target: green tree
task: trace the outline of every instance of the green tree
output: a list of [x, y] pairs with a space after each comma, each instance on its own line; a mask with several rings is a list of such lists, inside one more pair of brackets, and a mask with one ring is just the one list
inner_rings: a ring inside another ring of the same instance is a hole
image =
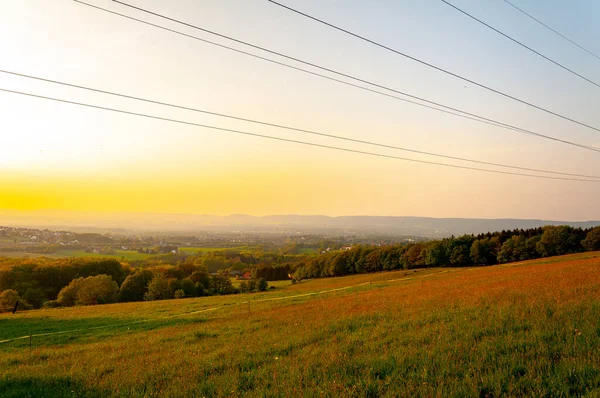
[[112, 303], [117, 301], [119, 288], [116, 282], [108, 275], [97, 275], [97, 276], [85, 278], [83, 283], [80, 285], [76, 295], [75, 304], [80, 305], [92, 305]]
[[215, 275], [211, 277], [209, 287], [210, 285], [210, 290], [212, 294], [218, 294], [223, 295], [236, 293], [237, 291], [232, 285], [231, 281], [228, 276], [222, 275]]
[[600, 226], [596, 227], [589, 232], [588, 233], [585, 238], [582, 242], [583, 247], [587, 250], [590, 251], [600, 250]]
[[74, 279], [66, 286], [60, 291], [58, 295], [57, 302], [62, 306], [71, 306], [75, 305], [76, 299], [77, 294], [81, 286], [84, 284], [85, 278], [81, 276], [81, 278]]
[[266, 291], [268, 287], [268, 283], [265, 278], [260, 278], [258, 281], [258, 290], [261, 291]]
[[486, 238], [480, 239], [474, 241], [471, 247], [470, 254], [471, 259], [474, 264], [489, 265], [495, 264], [497, 262], [498, 244], [498, 238]]
[[186, 297], [193, 297], [197, 296], [197, 290], [195, 285], [193, 281], [189, 278], [186, 278], [181, 281], [181, 288], [184, 292]]
[[573, 228], [569, 226], [549, 226], [544, 227], [544, 231], [540, 240], [537, 245], [537, 252], [543, 257], [553, 256], [573, 253], [577, 252], [579, 247], [581, 247], [581, 242], [578, 241]]
[[145, 269], [141, 269], [126, 278], [121, 286], [119, 294], [120, 301], [126, 302], [135, 301], [140, 301], [144, 300], [144, 295], [148, 290], [148, 286], [153, 277], [152, 271]]
[[118, 285], [109, 275], [98, 275], [91, 277], [75, 279], [60, 291], [57, 300], [61, 306], [84, 305], [91, 305], [115, 302], [118, 297]]
[[155, 300], [172, 299], [174, 292], [173, 285], [170, 281], [164, 274], [160, 273], [156, 273], [148, 285], [148, 291], [144, 296], [144, 300], [150, 301]]

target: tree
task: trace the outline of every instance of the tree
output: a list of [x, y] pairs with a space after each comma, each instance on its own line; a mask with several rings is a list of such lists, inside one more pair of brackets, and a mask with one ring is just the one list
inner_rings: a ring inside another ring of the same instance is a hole
[[85, 278], [84, 281], [79, 288], [76, 295], [75, 304], [80, 305], [92, 305], [112, 303], [117, 301], [119, 289], [117, 283], [108, 275], [97, 275], [97, 276]]
[[483, 239], [475, 240], [471, 246], [470, 255], [472, 262], [475, 264], [489, 265], [497, 263], [498, 243], [498, 239], [496, 238], [489, 239], [488, 237]]
[[57, 301], [61, 306], [71, 306], [75, 305], [76, 297], [77, 293], [84, 282], [85, 278], [81, 277], [73, 280], [59, 292], [58, 296]]
[[265, 278], [260, 278], [258, 281], [258, 290], [261, 291], [266, 291], [268, 287], [268, 283]]
[[585, 239], [582, 242], [583, 247], [587, 250], [589, 251], [600, 250], [600, 226], [594, 228], [587, 234]]
[[515, 245], [514, 241], [511, 237], [503, 243], [499, 252], [498, 251], [497, 259], [499, 263], [505, 263], [513, 261], [514, 257], [514, 253]]
[[160, 300], [173, 298], [174, 291], [173, 286], [170, 281], [166, 276], [161, 273], [156, 273], [150, 282], [148, 286], [148, 290], [144, 296], [144, 300], [150, 301], [155, 300]]
[[231, 281], [228, 276], [220, 275], [215, 275], [211, 277], [209, 286], [212, 294], [221, 294], [221, 295], [237, 293], [237, 291], [232, 285]]
[[15, 305], [19, 299], [19, 295], [17, 291], [12, 289], [8, 289], [3, 291], [0, 295], [0, 312], [12, 311]]
[[443, 241], [435, 241], [427, 244], [425, 251], [425, 256], [424, 261], [425, 265], [432, 267], [442, 266], [448, 264], [448, 259], [446, 255], [445, 246]]
[[553, 256], [574, 253], [581, 250], [581, 241], [577, 239], [574, 229], [569, 226], [548, 226], [544, 227], [544, 231], [540, 240], [537, 245], [537, 252], [543, 257]]
[[118, 296], [118, 285], [109, 275], [98, 275], [91, 277], [74, 279], [65, 287], [59, 292], [57, 301], [61, 306], [84, 305], [91, 305], [115, 302]]
[[199, 283], [198, 282], [202, 284], [204, 288], [208, 288], [210, 281], [210, 277], [206, 268], [206, 267], [202, 266], [201, 268], [191, 274], [189, 278], [195, 283]]
[[121, 286], [119, 294], [120, 298], [120, 301], [126, 302], [135, 301], [140, 301], [144, 300], [144, 296], [148, 290], [148, 286], [153, 277], [153, 272], [147, 269], [142, 269], [127, 277]]
[[186, 278], [181, 281], [181, 288], [185, 294], [185, 297], [194, 297], [198, 295], [196, 287], [193, 281], [189, 278]]

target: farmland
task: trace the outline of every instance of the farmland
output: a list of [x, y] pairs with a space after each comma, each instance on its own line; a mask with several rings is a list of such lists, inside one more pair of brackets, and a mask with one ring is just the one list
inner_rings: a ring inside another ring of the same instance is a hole
[[[593, 252], [489, 267], [399, 271], [308, 280], [296, 284], [278, 283], [275, 289], [265, 293], [39, 310], [0, 315], [0, 340], [33, 334], [31, 350], [28, 338], [0, 344], [0, 396], [224, 396], [237, 395], [260, 396], [563, 396], [600, 394], [600, 253]], [[73, 330], [62, 334], [35, 335]]]
[[[114, 254], [86, 252], [84, 249], [62, 249], [52, 253], [39, 253], [12, 251], [6, 251], [0, 252], [1, 256], [16, 258], [23, 258], [27, 257], [32, 258], [38, 257], [59, 258], [77, 257], [92, 258], [112, 258], [120, 260], [129, 261], [146, 260], [156, 256], [155, 254], [138, 253], [136, 250], [114, 250]], [[180, 247], [179, 251], [188, 255], [195, 255], [199, 253], [216, 252], [228, 250], [228, 248], [206, 247]], [[232, 248], [236, 250], [241, 248]]]

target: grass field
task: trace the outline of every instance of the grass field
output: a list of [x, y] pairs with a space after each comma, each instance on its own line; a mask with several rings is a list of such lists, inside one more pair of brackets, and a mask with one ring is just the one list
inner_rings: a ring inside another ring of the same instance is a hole
[[223, 251], [230, 250], [249, 250], [253, 249], [246, 246], [241, 246], [237, 247], [226, 248], [218, 247], [179, 247], [178, 250], [185, 253], [189, 255], [196, 255], [199, 253], [203, 254], [209, 252]]
[[[106, 254], [89, 253], [82, 250], [62, 249], [64, 250], [59, 250], [54, 253], [35, 253], [14, 251], [0, 252], [0, 256], [16, 258], [20, 258], [27, 257], [31, 258], [40, 257], [56, 258], [75, 257], [98, 258], [108, 258], [123, 259], [126, 261], [145, 260], [156, 255], [151, 254], [139, 253], [134, 250], [115, 250], [115, 254], [112, 255]], [[205, 253], [215, 251], [222, 251], [229, 250], [228, 248], [206, 247], [181, 247], [179, 250], [189, 255], [195, 255], [199, 253]], [[241, 249], [239, 247], [234, 249]]]
[[115, 254], [111, 255], [98, 253], [89, 253], [84, 250], [72, 250], [66, 249], [64, 250], [60, 250], [54, 253], [41, 253], [19, 252], [0, 252], [0, 256], [18, 258], [22, 258], [27, 257], [32, 258], [39, 257], [58, 258], [75, 257], [98, 258], [110, 258], [130, 260], [144, 260], [153, 256], [150, 254], [145, 254], [135, 251], [115, 250]]
[[393, 272], [304, 281], [280, 286], [268, 293], [32, 311], [0, 316], [0, 340], [23, 336], [68, 331], [72, 332], [32, 337], [32, 349], [27, 338], [0, 344], [0, 397], [42, 396], [47, 397], [82, 396], [334, 396], [455, 396], [459, 397], [540, 396], [600, 396], [600, 253], [589, 253], [483, 268], [441, 269]]

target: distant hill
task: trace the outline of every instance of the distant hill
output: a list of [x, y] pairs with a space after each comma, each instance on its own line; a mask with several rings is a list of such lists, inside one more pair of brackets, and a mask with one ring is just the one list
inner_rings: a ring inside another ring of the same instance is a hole
[[104, 230], [135, 231], [178, 231], [183, 232], [206, 231], [247, 231], [271, 233], [288, 233], [357, 234], [369, 233], [399, 235], [415, 235], [429, 237], [440, 237], [465, 234], [474, 234], [520, 228], [534, 228], [546, 225], [565, 225], [586, 228], [600, 225], [600, 221], [574, 222], [566, 221], [524, 219], [486, 219], [374, 216], [348, 216], [332, 217], [320, 215], [274, 215], [264, 216], [236, 215], [223, 216], [184, 214], [134, 213], [95, 213], [44, 211], [23, 212], [9, 211], [0, 211], [0, 225], [26, 226], [40, 228], [61, 228], [94, 231]]

